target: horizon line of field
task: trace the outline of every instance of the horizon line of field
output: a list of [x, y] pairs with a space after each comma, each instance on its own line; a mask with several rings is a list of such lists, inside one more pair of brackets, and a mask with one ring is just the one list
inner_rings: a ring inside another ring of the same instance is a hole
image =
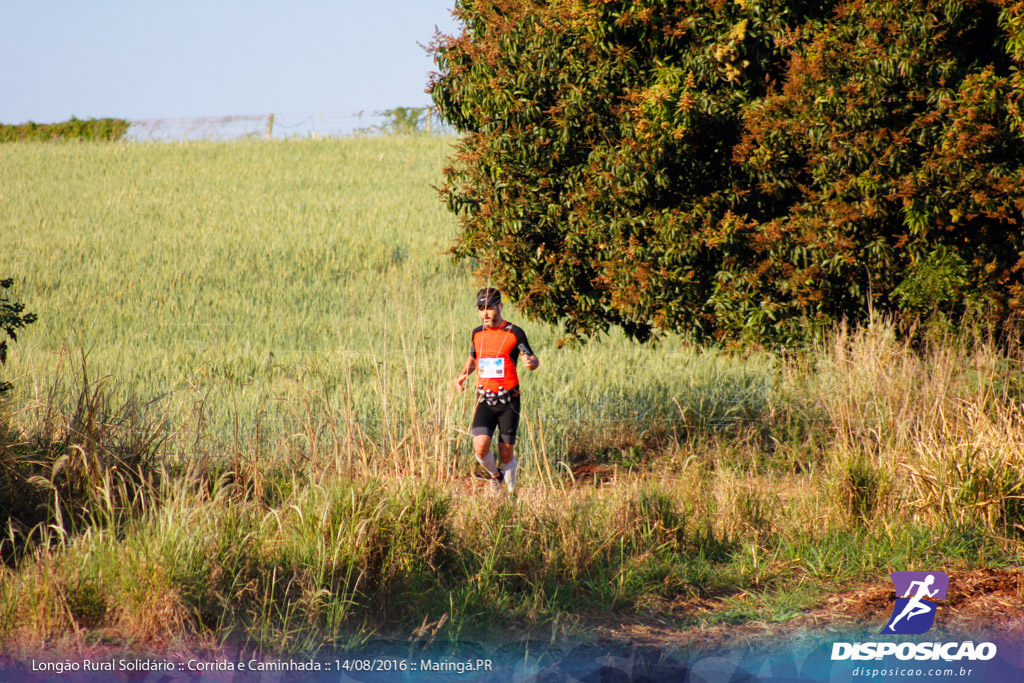
[[411, 117], [407, 122], [411, 130], [441, 133], [450, 130], [433, 107], [401, 107], [392, 110], [378, 111], [277, 113], [258, 114], [131, 119], [126, 139], [133, 141], [182, 141], [251, 139], [330, 138], [377, 133], [387, 130], [389, 123], [395, 121], [394, 112], [398, 110], [410, 112]]

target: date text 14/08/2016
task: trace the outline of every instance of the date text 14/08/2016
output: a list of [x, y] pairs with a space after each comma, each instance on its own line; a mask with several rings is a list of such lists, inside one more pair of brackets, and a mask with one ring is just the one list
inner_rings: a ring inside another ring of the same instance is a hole
[[353, 659], [351, 660], [334, 660], [338, 671], [358, 671], [377, 672], [398, 671], [421, 672], [444, 672], [460, 674], [474, 672], [492, 671], [492, 660], [486, 659], [443, 661], [424, 659], [418, 661], [402, 659]]

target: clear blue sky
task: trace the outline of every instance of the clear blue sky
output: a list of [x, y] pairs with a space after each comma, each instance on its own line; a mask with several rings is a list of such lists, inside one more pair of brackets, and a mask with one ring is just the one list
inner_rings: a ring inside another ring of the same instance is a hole
[[349, 114], [431, 103], [423, 91], [434, 64], [418, 43], [428, 45], [437, 27], [447, 34], [457, 30], [449, 12], [455, 0], [275, 0], [0, 0], [0, 123], [53, 122], [71, 118], [117, 117], [130, 119], [327, 112]]

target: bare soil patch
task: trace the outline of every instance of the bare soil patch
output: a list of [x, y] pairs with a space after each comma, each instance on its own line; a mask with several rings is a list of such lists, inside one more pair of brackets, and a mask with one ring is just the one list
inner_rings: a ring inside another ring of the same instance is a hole
[[[891, 614], [895, 599], [893, 587], [879, 582], [865, 585], [827, 597], [821, 605], [800, 616], [781, 622], [752, 621], [741, 624], [720, 624], [679, 628], [660, 618], [587, 621], [586, 628], [597, 637], [630, 642], [638, 646], [711, 650], [736, 647], [759, 646], [767, 647], [811, 633], [818, 634], [831, 631], [880, 631]], [[936, 619], [936, 632], [963, 634], [982, 633], [989, 638], [1020, 639], [1024, 634], [1024, 569], [978, 569], [950, 574], [950, 587], [947, 599], [939, 604]], [[672, 616], [698, 618], [726, 609], [728, 605], [721, 599], [694, 599], [673, 602], [670, 611]], [[743, 599], [742, 594], [731, 597], [733, 606], [737, 598]]]

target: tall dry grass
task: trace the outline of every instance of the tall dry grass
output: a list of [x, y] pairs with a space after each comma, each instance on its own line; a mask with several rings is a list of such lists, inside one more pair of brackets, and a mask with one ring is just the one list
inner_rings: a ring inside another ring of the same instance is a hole
[[[47, 517], [28, 534], [8, 515], [8, 561], [0, 581], [0, 649], [27, 652], [57, 646], [74, 649], [99, 640], [122, 647], [209, 650], [230, 646], [278, 652], [349, 646], [375, 633], [467, 639], [509, 622], [526, 631], [563, 628], [582, 613], [625, 611], [666, 614], [681, 624], [717, 619], [787, 618], [836, 585], [911, 567], [1009, 563], [1021, 560], [1019, 362], [1013, 352], [954, 340], [918, 351], [901, 344], [881, 322], [868, 330], [843, 330], [801, 359], [776, 363], [774, 387], [764, 421], [737, 422], [731, 429], [684, 434], [641, 463], [596, 480], [576, 478], [554, 458], [536, 463], [523, 478], [518, 499], [495, 497], [459, 455], [466, 445], [452, 435], [458, 410], [447, 404], [450, 421], [427, 421], [398, 433], [368, 435], [348, 411], [345, 396], [333, 401], [310, 375], [304, 398], [292, 405], [301, 426], [288, 438], [268, 442], [242, 424], [228, 457], [161, 460], [160, 451], [202, 449], [202, 434], [161, 424], [159, 414], [131, 423], [131, 410], [102, 400], [86, 372], [79, 372], [79, 411], [57, 416], [51, 404], [36, 404], [4, 442], [5, 484], [38, 488]], [[763, 595], [758, 609], [726, 599], [722, 613], [711, 617], [686, 612], [689, 596], [729, 598], [733, 594]], [[138, 449], [131, 476], [118, 476], [130, 432]], [[409, 409], [381, 394], [381, 415]], [[51, 475], [17, 478], [25, 463]], [[541, 417], [529, 429], [545, 429]]]
[[[1021, 562], [1021, 355], [965, 333], [911, 349], [882, 320], [866, 330], [840, 329], [816, 347], [784, 355], [694, 348], [676, 336], [642, 347], [615, 333], [582, 347], [557, 347], [558, 328], [524, 323], [544, 366], [524, 379], [527, 409], [520, 429], [521, 491], [516, 502], [493, 498], [474, 472], [467, 431], [471, 403], [451, 390], [476, 320], [469, 298], [475, 286], [467, 267], [453, 267], [443, 254], [456, 227], [432, 192], [450, 142], [440, 137], [362, 140], [132, 145], [14, 145], [0, 165], [6, 264], [23, 280], [19, 298], [41, 315], [6, 367], [18, 390], [0, 413], [0, 652], [93, 646], [203, 650], [232, 646], [301, 651], [357, 642], [373, 633], [460, 638], [511, 624], [523, 630], [559, 631], [582, 613], [655, 613], [678, 624], [787, 618], [835, 587], [902, 569]], [[689, 597], [720, 598], [759, 595], [756, 611], [740, 603], [710, 617], [687, 609]]]
[[881, 320], [868, 328], [854, 332], [841, 327], [830, 341], [829, 348], [819, 350], [813, 392], [829, 431], [827, 468], [837, 496], [845, 500], [847, 512], [863, 519], [888, 510], [910, 520], [954, 524], [981, 522], [989, 532], [1010, 535], [1024, 531], [1021, 498], [1024, 488], [1024, 436], [1021, 399], [1024, 395], [1024, 365], [1019, 347], [1005, 348], [972, 334], [948, 335], [925, 344], [920, 350], [897, 340], [892, 327]]

